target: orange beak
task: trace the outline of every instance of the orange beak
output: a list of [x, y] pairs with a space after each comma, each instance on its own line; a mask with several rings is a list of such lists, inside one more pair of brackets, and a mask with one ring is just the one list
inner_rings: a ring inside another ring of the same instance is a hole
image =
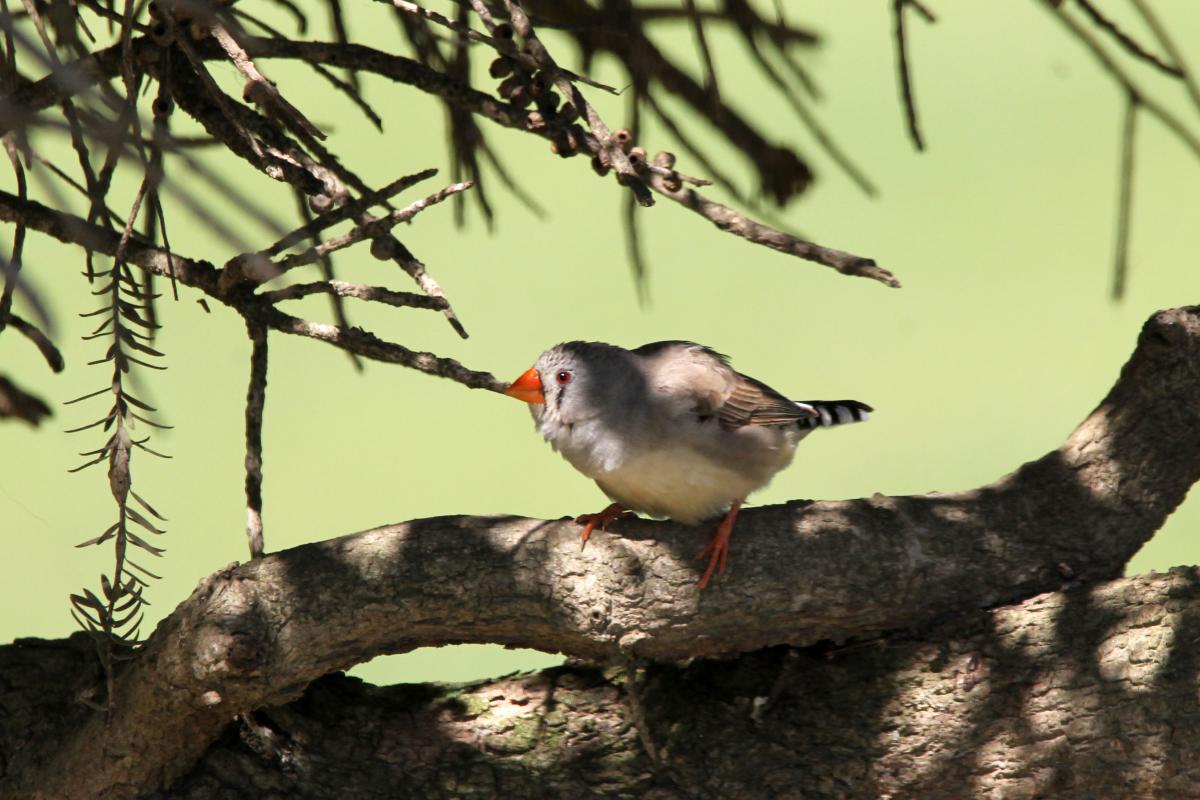
[[536, 369], [530, 368], [509, 385], [504, 394], [530, 404], [545, 404], [545, 399], [542, 382]]

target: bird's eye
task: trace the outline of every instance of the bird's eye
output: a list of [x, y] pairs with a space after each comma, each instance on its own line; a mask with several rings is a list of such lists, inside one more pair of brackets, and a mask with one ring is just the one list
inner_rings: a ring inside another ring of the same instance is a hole
[[571, 381], [573, 377], [572, 371], [563, 370], [556, 373], [556, 380], [559, 385], [565, 385]]

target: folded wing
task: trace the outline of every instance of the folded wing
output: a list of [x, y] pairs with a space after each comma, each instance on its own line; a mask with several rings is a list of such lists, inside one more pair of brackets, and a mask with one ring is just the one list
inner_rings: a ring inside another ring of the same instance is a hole
[[649, 388], [660, 401], [677, 414], [693, 414], [702, 419], [716, 417], [723, 429], [734, 430], [749, 425], [786, 425], [817, 418], [820, 413], [810, 405], [790, 400], [764, 383], [737, 372], [730, 366], [726, 357], [708, 348], [690, 342], [669, 341], [650, 344], [634, 350], [645, 369]]

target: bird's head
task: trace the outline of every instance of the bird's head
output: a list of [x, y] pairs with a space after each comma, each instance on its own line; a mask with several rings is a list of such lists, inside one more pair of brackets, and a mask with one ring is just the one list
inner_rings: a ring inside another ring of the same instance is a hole
[[612, 399], [628, 381], [628, 352], [607, 344], [587, 342], [567, 342], [545, 351], [532, 366], [509, 385], [504, 394], [529, 404], [536, 421], [551, 420], [570, 424], [600, 415], [613, 404]]

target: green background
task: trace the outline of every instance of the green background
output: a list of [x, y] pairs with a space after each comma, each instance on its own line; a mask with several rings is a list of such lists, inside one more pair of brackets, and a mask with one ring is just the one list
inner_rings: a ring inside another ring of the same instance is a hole
[[[461, 341], [437, 313], [349, 304], [352, 320], [384, 337], [512, 378], [548, 346], [567, 339], [597, 339], [630, 346], [665, 338], [696, 339], [731, 355], [737, 367], [798, 398], [860, 398], [878, 409], [870, 424], [814, 435], [756, 502], [961, 490], [987, 483], [1056, 447], [1107, 392], [1151, 312], [1196, 301], [1200, 169], [1191, 154], [1151, 119], [1140, 120], [1130, 285], [1124, 302], [1109, 301], [1123, 95], [1040, 4], [955, 0], [934, 26], [910, 20], [914, 74], [928, 153], [912, 151], [898, 105], [890, 20], [882, 3], [786, 3], [790, 18], [812, 24], [826, 38], [823, 48], [799, 54], [825, 91], [816, 111], [828, 129], [882, 190], [868, 199], [839, 172], [751, 64], [739, 39], [710, 27], [725, 100], [809, 158], [820, 179], [812, 191], [777, 215], [791, 228], [821, 243], [874, 257], [904, 282], [897, 291], [745, 243], [665, 200], [640, 214], [649, 269], [649, 302], [640, 306], [625, 256], [621, 189], [592, 175], [585, 159], [554, 158], [544, 140], [484, 125], [509, 168], [551, 214], [541, 221], [490, 181], [491, 198], [501, 209], [493, 232], [472, 213], [465, 229], [454, 228], [450, 204], [427, 211], [399, 234], [441, 283], [472, 337]], [[522, 404], [393, 366], [374, 364], [358, 375], [342, 352], [310, 340], [272, 334], [265, 430], [265, 541], [270, 551], [412, 518], [455, 513], [556, 517], [601, 509], [604, 496], [539, 440]], [[167, 373], [139, 373], [134, 393], [153, 401], [173, 428], [150, 441], [173, 459], [134, 458], [134, 488], [168, 517], [167, 556], [148, 565], [165, 577], [150, 588], [154, 625], [212, 571], [245, 558], [242, 424], [249, 347], [239, 318], [214, 302], [207, 314], [185, 288], [179, 302], [160, 303]], [[68, 476], [77, 452], [101, 446], [101, 433], [62, 434], [103, 414], [105, 400], [63, 407], [39, 431], [12, 422], [0, 426], [0, 521], [9, 557], [0, 592], [0, 640], [71, 633], [66, 596], [111, 567], [110, 549], [71, 549], [106, 528], [115, 515], [102, 467]], [[267, 61], [259, 65], [297, 106], [331, 134], [328, 145], [375, 186], [432, 165], [443, 174], [398, 198], [404, 204], [450, 180], [439, 104], [412, 89], [367, 76], [364, 90], [387, 124], [382, 135], [303, 67]], [[49, 400], [62, 401], [106, 385], [109, 367], [86, 367], [108, 344], [79, 340], [94, 324], [75, 315], [95, 308], [78, 255], [34, 233], [27, 252], [27, 276], [52, 300], [68, 370], [54, 376], [15, 331], [0, 337], [0, 368]], [[378, 659], [355, 670], [372, 681], [459, 680], [555, 662], [556, 655], [456, 646]], [[196, 177], [176, 169], [175, 184], [226, 215], [237, 237], [224, 237], [169, 203], [171, 242], [178, 252], [219, 262], [276, 237]], [[1134, 573], [1198, 561], [1194, 539], [1200, 504], [1183, 505], [1129, 567]], [[290, 227], [293, 203], [288, 191], [230, 157], [211, 163]], [[391, 51], [404, 50], [389, 8], [351, 4], [351, 38]], [[341, 278], [409, 290], [409, 279], [359, 246], [338, 255]], [[1186, 54], [1200, 41], [1200, 6], [1179, 0], [1155, 4]], [[698, 61], [686, 25], [659, 27], [657, 41], [697, 73]], [[1194, 129], [1198, 121], [1179, 90], [1136, 65], [1134, 74], [1164, 91]], [[588, 93], [613, 128], [627, 122], [627, 100]], [[716, 143], [722, 166], [749, 190], [752, 172], [741, 157]], [[679, 150], [666, 133], [650, 125], [639, 135], [648, 150]], [[73, 163], [57, 137], [42, 133], [34, 142], [65, 165]], [[123, 174], [112, 202], [126, 208], [140, 175]], [[241, 79], [230, 65], [212, 65], [219, 82], [238, 95]], [[287, 308], [327, 320], [327, 301], [316, 298]], [[603, 58], [591, 74], [617, 85], [626, 77]], [[684, 123], [712, 138], [700, 120], [681, 112]], [[574, 54], [558, 42], [558, 59], [571, 64]], [[681, 171], [703, 172], [680, 153]], [[195, 130], [176, 112], [176, 132]], [[1150, 42], [1134, 19], [1128, 29]]]

